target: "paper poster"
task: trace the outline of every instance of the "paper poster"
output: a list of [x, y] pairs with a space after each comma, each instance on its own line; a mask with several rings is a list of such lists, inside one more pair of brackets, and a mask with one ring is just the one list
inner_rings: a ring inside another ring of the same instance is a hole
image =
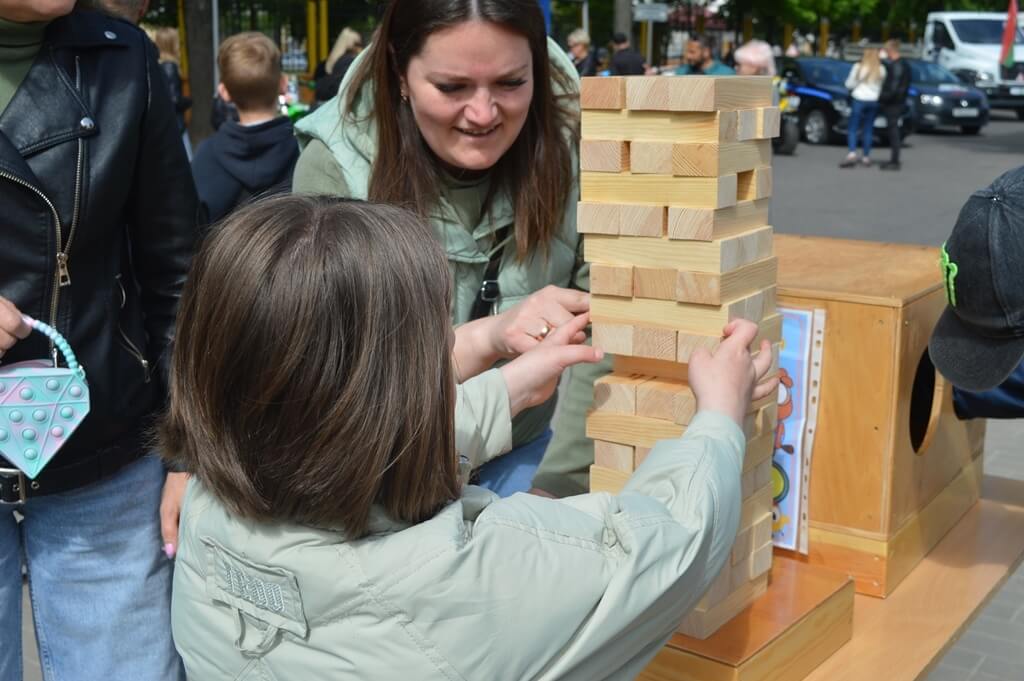
[[778, 398], [778, 417], [772, 475], [773, 495], [773, 540], [777, 547], [807, 553], [807, 497], [811, 456], [816, 419], [824, 333], [825, 311], [779, 308], [783, 317], [780, 365], [781, 380]]

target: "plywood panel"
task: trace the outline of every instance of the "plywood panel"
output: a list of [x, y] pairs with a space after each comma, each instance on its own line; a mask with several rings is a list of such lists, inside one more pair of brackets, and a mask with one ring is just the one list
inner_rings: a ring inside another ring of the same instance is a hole
[[629, 204], [677, 205], [716, 208], [735, 205], [737, 201], [737, 187], [735, 174], [712, 178], [704, 177], [683, 177], [605, 173], [598, 173], [583, 171], [580, 178], [581, 199], [586, 202], [599, 202]]

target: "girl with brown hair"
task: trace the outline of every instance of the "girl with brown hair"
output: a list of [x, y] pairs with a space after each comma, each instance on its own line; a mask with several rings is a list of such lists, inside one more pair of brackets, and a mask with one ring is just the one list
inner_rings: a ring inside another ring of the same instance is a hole
[[[600, 359], [600, 351], [571, 342], [589, 321], [586, 312], [576, 316], [519, 358], [493, 370], [486, 352], [451, 330], [449, 312], [453, 293], [447, 259], [423, 220], [400, 208], [320, 197], [285, 196], [250, 204], [234, 213], [206, 239], [196, 259], [180, 305], [162, 452], [193, 473], [183, 509], [172, 603], [173, 634], [190, 679], [491, 679], [622, 679], [635, 677], [703, 593], [729, 556], [739, 518], [744, 416], [751, 398], [761, 399], [777, 388], [777, 378], [765, 379], [771, 355], [766, 346], [754, 361], [747, 348], [757, 334], [754, 323], [734, 322], [717, 352], [695, 354], [689, 376], [700, 409], [682, 439], [658, 443], [619, 496], [597, 493], [560, 501], [520, 494], [506, 500], [464, 482], [468, 470], [455, 414], [459, 391], [477, 390], [477, 403], [500, 402], [504, 419], [549, 398], [564, 367]], [[456, 386], [456, 363], [466, 382]]]
[[[296, 129], [303, 149], [294, 177], [294, 190], [366, 199], [407, 206], [430, 223], [434, 237], [445, 249], [454, 286], [451, 319], [456, 326], [493, 313], [502, 313], [494, 341], [504, 359], [512, 358], [589, 307], [589, 267], [583, 263], [576, 229], [578, 118], [578, 81], [574, 67], [559, 46], [547, 39], [542, 13], [535, 0], [392, 0], [384, 13], [376, 39], [355, 61], [337, 99], [299, 122]], [[607, 370], [607, 364], [573, 368], [562, 395], [555, 435], [532, 485], [558, 497], [587, 491], [587, 469], [593, 458], [593, 446], [584, 433], [584, 416], [591, 401], [593, 380]], [[554, 399], [519, 416], [513, 428], [513, 445], [533, 443], [538, 459], [554, 412]]]

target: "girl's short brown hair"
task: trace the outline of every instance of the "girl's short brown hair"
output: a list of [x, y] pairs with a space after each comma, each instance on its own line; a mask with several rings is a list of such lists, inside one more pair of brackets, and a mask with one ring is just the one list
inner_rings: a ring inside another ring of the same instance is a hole
[[455, 379], [451, 361], [450, 278], [446, 258], [422, 219], [400, 208], [319, 196], [271, 197], [238, 210], [210, 234], [197, 255], [181, 301], [172, 364], [169, 408], [160, 429], [164, 455], [189, 470], [237, 515], [261, 521], [286, 521], [343, 529], [352, 537], [364, 535], [372, 504], [380, 504], [395, 520], [423, 521], [459, 494], [454, 436]]

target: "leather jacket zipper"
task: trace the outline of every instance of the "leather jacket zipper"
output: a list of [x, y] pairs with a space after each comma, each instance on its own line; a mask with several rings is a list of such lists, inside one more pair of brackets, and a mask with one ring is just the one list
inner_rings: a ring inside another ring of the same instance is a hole
[[[149, 383], [151, 377], [150, 370], [150, 364], [141, 351], [131, 340], [118, 322], [117, 328], [122, 344], [125, 348], [140, 364], [144, 372], [144, 382]], [[122, 298], [121, 308], [124, 309], [127, 301], [127, 296], [122, 279], [122, 275], [118, 274], [115, 278], [117, 282]]]
[[[81, 200], [81, 192], [84, 158], [84, 149], [85, 143], [84, 138], [79, 137], [77, 141], [78, 145], [72, 220], [69, 231], [67, 244], [57, 243], [60, 250], [57, 255], [59, 287], [70, 286], [71, 280], [68, 265], [69, 253], [79, 220]], [[77, 91], [81, 92], [81, 80], [80, 57], [75, 55], [75, 86]], [[54, 321], [51, 325], [56, 324], [56, 310], [53, 314]]]

